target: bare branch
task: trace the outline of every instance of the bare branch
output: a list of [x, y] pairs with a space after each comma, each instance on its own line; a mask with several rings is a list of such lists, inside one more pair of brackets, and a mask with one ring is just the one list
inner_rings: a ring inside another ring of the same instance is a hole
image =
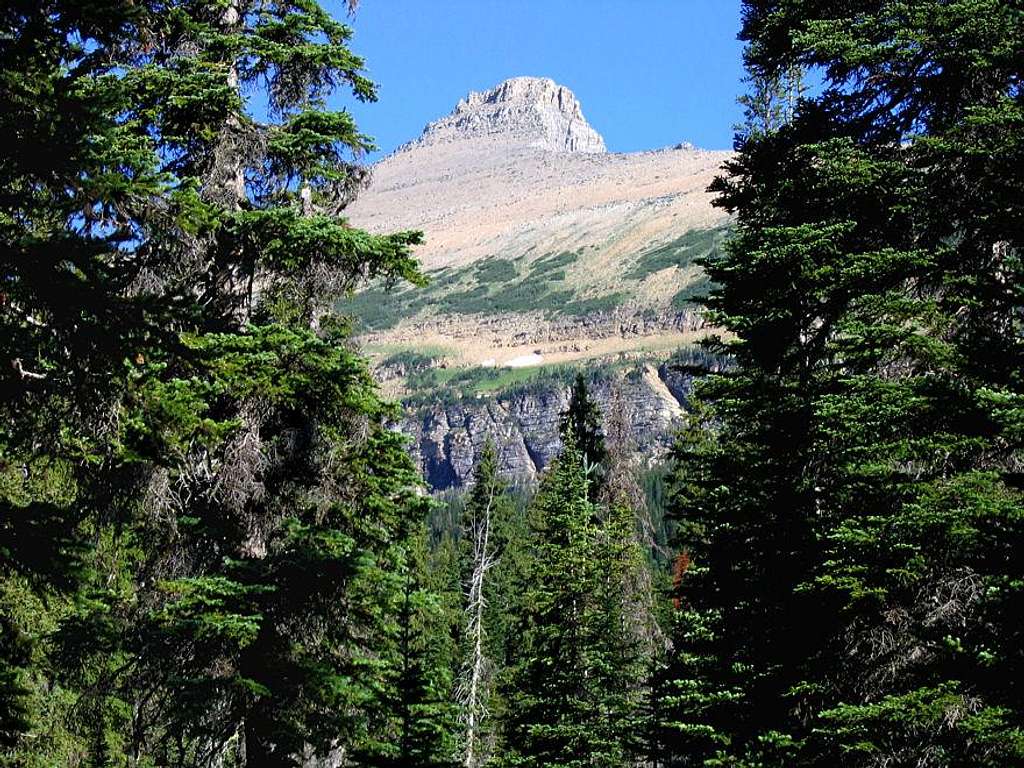
[[11, 366], [18, 374], [22, 380], [42, 380], [47, 378], [47, 374], [43, 373], [35, 372], [25, 369], [20, 358], [16, 358], [11, 361]]

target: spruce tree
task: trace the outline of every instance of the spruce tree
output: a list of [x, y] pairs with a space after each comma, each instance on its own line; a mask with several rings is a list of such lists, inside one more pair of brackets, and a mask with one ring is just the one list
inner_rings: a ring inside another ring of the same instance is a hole
[[622, 766], [631, 764], [636, 702], [635, 683], [639, 675], [637, 642], [629, 637], [622, 590], [623, 576], [638, 554], [632, 538], [632, 515], [620, 507], [602, 521], [597, 508], [588, 498], [588, 474], [582, 452], [576, 447], [573, 432], [565, 431], [563, 452], [547, 473], [530, 512], [534, 535], [534, 560], [518, 605], [517, 648], [504, 681], [503, 747], [497, 764], [512, 766]]
[[604, 463], [607, 457], [607, 451], [601, 426], [602, 416], [598, 405], [592, 400], [583, 372], [577, 372], [571, 389], [567, 410], [561, 414], [560, 428], [561, 434], [571, 433], [578, 450], [582, 453], [590, 480], [590, 499], [595, 502], [600, 496], [604, 478]]
[[721, 204], [736, 215], [736, 233], [721, 259], [707, 266], [718, 288], [708, 301], [718, 322], [731, 332], [718, 348], [733, 355], [737, 367], [703, 384], [700, 395], [713, 407], [714, 440], [682, 443], [676, 517], [684, 524], [678, 544], [694, 556], [678, 594], [688, 619], [677, 640], [675, 736], [666, 753], [676, 764], [997, 766], [1023, 760], [1020, 629], [1011, 616], [1021, 607], [1020, 421], [1022, 157], [1024, 14], [1018, 3], [1001, 0], [782, 4], [749, 0], [743, 9], [747, 65], [753, 79], [770, 82], [800, 66], [824, 78], [818, 94], [803, 98], [789, 122], [739, 136], [739, 152], [715, 186]]
[[4, 757], [55, 765], [79, 760], [186, 765], [292, 765], [307, 757], [352, 752], [379, 738], [387, 703], [381, 694], [399, 638], [393, 619], [406, 568], [404, 534], [424, 512], [416, 474], [365, 367], [330, 310], [335, 298], [370, 278], [420, 280], [409, 250], [419, 235], [372, 236], [349, 227], [340, 214], [364, 177], [357, 158], [371, 146], [347, 112], [327, 110], [324, 98], [339, 85], [364, 101], [376, 95], [348, 44], [352, 31], [313, 2], [85, 2], [8, 2], [0, 12], [0, 125], [10, 141], [0, 168], [0, 229], [3, 417], [0, 434], [3, 618], [15, 640], [0, 642], [0, 676], [20, 680], [28, 690], [30, 723], [8, 705], [4, 730], [31, 729]]

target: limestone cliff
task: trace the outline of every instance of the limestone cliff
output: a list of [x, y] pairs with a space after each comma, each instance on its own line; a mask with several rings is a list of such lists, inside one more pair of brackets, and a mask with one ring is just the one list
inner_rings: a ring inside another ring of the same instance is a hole
[[[569, 385], [565, 382], [547, 382], [517, 389], [497, 396], [446, 402], [439, 399], [433, 403], [409, 409], [399, 428], [412, 439], [412, 452], [430, 486], [436, 490], [463, 487], [470, 481], [477, 457], [488, 437], [495, 441], [502, 473], [508, 478], [529, 482], [534, 480], [560, 450], [559, 421], [568, 404]], [[656, 369], [651, 365], [640, 365], [624, 374], [599, 376], [591, 385], [594, 398], [605, 413], [611, 407], [621, 407], [636, 449], [646, 463], [652, 463], [662, 457], [670, 446], [690, 389], [691, 377], [664, 363]]]

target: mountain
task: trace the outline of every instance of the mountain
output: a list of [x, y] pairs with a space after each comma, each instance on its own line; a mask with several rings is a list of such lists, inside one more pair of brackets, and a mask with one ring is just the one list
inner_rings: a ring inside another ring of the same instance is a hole
[[644, 445], [663, 447], [674, 415], [663, 395], [676, 390], [666, 384], [663, 360], [696, 340], [704, 323], [692, 300], [707, 289], [707, 280], [694, 261], [717, 248], [729, 223], [724, 213], [712, 207], [708, 186], [730, 153], [703, 150], [687, 145], [629, 154], [608, 152], [571, 90], [546, 78], [517, 77], [461, 100], [450, 114], [428, 124], [421, 135], [372, 167], [372, 182], [347, 212], [353, 225], [375, 232], [415, 229], [424, 230], [427, 243], [416, 251], [432, 283], [425, 288], [365, 290], [341, 308], [356, 317], [362, 343], [376, 358], [390, 394], [406, 400], [410, 416], [404, 428], [417, 438], [417, 451], [436, 486], [464, 482], [463, 461], [451, 459], [454, 444], [481, 444], [487, 431], [501, 430], [508, 472], [532, 475], [545, 464], [549, 450], [531, 450], [519, 417], [494, 415], [501, 402], [506, 413], [528, 412], [549, 437], [557, 422], [558, 394], [546, 398], [546, 405], [512, 403], [508, 398], [566, 379], [567, 366], [590, 368], [599, 381], [614, 382], [630, 371], [648, 384], [645, 407], [662, 408], [657, 437], [637, 426]]
[[473, 138], [493, 138], [506, 145], [515, 144], [556, 153], [606, 153], [604, 139], [586, 122], [579, 103], [572, 91], [546, 78], [519, 77], [506, 80], [491, 91], [471, 93], [459, 103], [451, 114], [428, 125], [420, 138], [404, 146], [400, 151], [408, 151], [450, 142], [458, 143]]

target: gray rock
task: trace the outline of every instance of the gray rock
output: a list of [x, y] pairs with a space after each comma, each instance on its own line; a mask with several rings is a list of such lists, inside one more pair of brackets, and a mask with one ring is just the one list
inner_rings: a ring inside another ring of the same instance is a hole
[[[569, 384], [541, 382], [508, 394], [409, 409], [397, 428], [411, 438], [411, 451], [429, 485], [435, 490], [464, 487], [471, 483], [473, 468], [485, 442], [490, 436], [497, 446], [501, 472], [507, 479], [533, 483], [560, 450], [559, 421], [568, 404]], [[606, 411], [616, 388], [638, 453], [649, 464], [662, 458], [672, 443], [692, 380], [663, 365], [658, 371], [648, 365], [623, 375], [606, 376], [592, 383], [592, 394], [601, 408]]]
[[548, 78], [516, 77], [505, 81], [488, 91], [471, 93], [459, 103], [451, 114], [428, 125], [420, 138], [398, 150], [423, 147], [470, 138], [490, 137], [512, 145], [536, 148], [558, 153], [606, 153], [604, 139], [589, 125], [575, 96], [572, 91]]

